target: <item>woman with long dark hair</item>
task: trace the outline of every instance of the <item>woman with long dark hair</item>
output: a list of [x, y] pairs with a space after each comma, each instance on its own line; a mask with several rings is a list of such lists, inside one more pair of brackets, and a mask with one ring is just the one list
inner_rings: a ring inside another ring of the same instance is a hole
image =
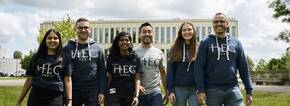
[[169, 96], [170, 101], [177, 106], [185, 106], [189, 103], [189, 106], [197, 106], [199, 105], [197, 100], [195, 88], [194, 73], [194, 62], [196, 57], [198, 42], [197, 43], [196, 33], [195, 29], [192, 23], [186, 21], [182, 23], [179, 29], [177, 38], [175, 42], [172, 46], [169, 53], [169, 60], [167, 64], [167, 72], [168, 70], [167, 77], [167, 89]]
[[110, 49], [110, 53], [107, 60], [107, 71], [109, 75], [109, 83], [108, 81], [109, 87], [107, 103], [108, 106], [131, 106], [129, 105], [137, 106], [139, 102], [138, 101], [139, 92], [140, 84], [140, 79], [139, 74], [141, 71], [140, 64], [140, 60], [132, 49], [133, 48], [132, 39], [129, 33], [123, 32], [121, 32], [116, 36]]
[[63, 55], [62, 51], [62, 47], [61, 36], [59, 32], [53, 29], [49, 29], [45, 34], [36, 53], [33, 57], [26, 72], [27, 77], [16, 105], [19, 106], [30, 89], [31, 89], [29, 96], [27, 106], [64, 106], [64, 94], [66, 94], [67, 105], [71, 105], [72, 92], [71, 73], [69, 67], [71, 65], [67, 64], [69, 60]]

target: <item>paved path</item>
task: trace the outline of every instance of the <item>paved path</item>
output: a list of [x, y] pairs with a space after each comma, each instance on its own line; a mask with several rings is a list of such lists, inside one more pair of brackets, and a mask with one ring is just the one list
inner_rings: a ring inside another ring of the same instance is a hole
[[19, 79], [17, 80], [0, 80], [0, 86], [23, 86], [23, 85], [25, 81], [25, 79]]

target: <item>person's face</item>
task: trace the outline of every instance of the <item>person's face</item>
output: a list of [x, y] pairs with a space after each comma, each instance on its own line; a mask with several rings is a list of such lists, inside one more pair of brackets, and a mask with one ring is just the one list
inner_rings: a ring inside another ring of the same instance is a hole
[[47, 36], [46, 41], [47, 48], [50, 50], [55, 50], [59, 45], [60, 40], [58, 36], [53, 32], [49, 32], [51, 33]]
[[153, 42], [153, 29], [149, 26], [145, 26], [141, 28], [141, 33], [140, 31], [141, 39], [142, 43], [147, 44], [149, 44]]
[[182, 36], [184, 40], [190, 40], [193, 36], [194, 31], [192, 26], [189, 24], [184, 24], [182, 27]]
[[131, 46], [130, 41], [128, 36], [123, 36], [119, 39], [118, 43], [118, 47], [119, 45], [120, 50], [129, 50], [127, 49]]
[[213, 20], [213, 25], [215, 33], [219, 35], [222, 35], [226, 33], [226, 30], [228, 26], [228, 23], [225, 16], [223, 15], [216, 15]]
[[90, 27], [90, 23], [87, 21], [81, 21], [77, 23], [75, 28], [76, 34], [77, 32], [78, 39], [84, 40], [88, 39], [90, 32], [91, 32]]

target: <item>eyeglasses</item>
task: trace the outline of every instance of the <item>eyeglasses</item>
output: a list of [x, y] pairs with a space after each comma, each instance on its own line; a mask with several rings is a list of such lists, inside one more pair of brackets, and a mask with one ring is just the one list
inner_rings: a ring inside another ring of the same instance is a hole
[[80, 26], [78, 27], [77, 28], [77, 29], [81, 30], [85, 29], [83, 30], [86, 30], [90, 28], [87, 26]]

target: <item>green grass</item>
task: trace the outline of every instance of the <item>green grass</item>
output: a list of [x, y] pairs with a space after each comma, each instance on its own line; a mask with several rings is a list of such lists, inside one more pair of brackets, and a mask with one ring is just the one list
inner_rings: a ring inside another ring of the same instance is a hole
[[[0, 87], [0, 99], [1, 97], [0, 102], [1, 106], [15, 106], [19, 95], [21, 91], [22, 87], [18, 86], [14, 87]], [[23, 100], [22, 105], [22, 106], [26, 106], [28, 94], [27, 94], [25, 99]]]
[[[254, 92], [253, 101], [252, 106], [290, 106], [290, 94], [288, 93], [278, 93], [260, 92]], [[0, 87], [0, 105], [3, 106], [15, 106], [16, 102], [21, 90], [21, 87], [17, 86], [15, 87]], [[26, 106], [28, 95], [27, 93], [25, 100], [22, 102], [22, 106]], [[171, 106], [171, 104], [166, 105], [169, 106]], [[243, 93], [244, 95], [244, 90]]]
[[0, 77], [0, 80], [13, 80], [22, 79], [26, 79], [28, 77]]

